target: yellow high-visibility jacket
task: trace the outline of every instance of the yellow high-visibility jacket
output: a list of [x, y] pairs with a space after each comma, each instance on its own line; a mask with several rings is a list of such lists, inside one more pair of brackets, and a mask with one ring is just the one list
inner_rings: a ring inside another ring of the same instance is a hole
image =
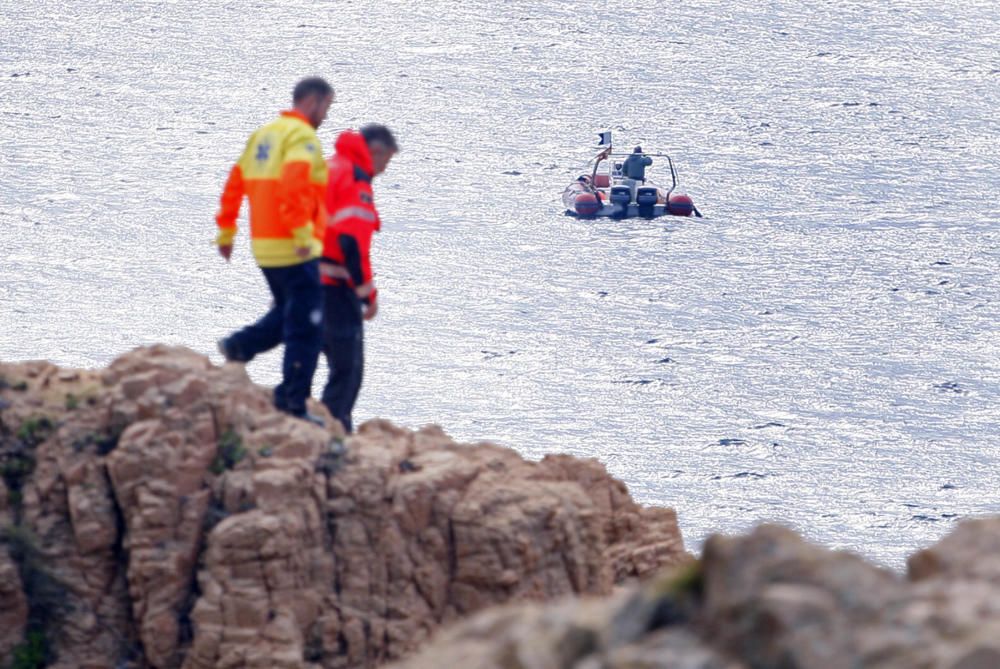
[[237, 220], [244, 195], [248, 197], [250, 205], [251, 244], [258, 265], [262, 267], [283, 267], [301, 263], [307, 260], [296, 255], [296, 248], [310, 248], [309, 260], [321, 256], [326, 221], [325, 194], [328, 170], [315, 129], [305, 116], [296, 111], [284, 111], [280, 117], [257, 130], [250, 138], [243, 153], [231, 171], [220, 199], [220, 209], [216, 218], [219, 229], [217, 242], [220, 246], [231, 245], [237, 231]]

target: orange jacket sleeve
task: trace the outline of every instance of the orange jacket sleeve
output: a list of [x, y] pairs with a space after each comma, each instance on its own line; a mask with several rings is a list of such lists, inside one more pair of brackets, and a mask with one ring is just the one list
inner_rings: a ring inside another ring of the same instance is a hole
[[220, 208], [216, 220], [219, 231], [217, 239], [217, 245], [224, 246], [232, 244], [237, 230], [237, 220], [245, 192], [244, 181], [240, 165], [236, 163], [231, 170], [220, 199]]

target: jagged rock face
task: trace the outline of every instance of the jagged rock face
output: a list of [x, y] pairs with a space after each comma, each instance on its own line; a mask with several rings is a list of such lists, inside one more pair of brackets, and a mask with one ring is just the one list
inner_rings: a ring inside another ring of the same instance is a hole
[[18, 568], [6, 549], [2, 548], [0, 552], [0, 657], [7, 657], [24, 638], [28, 612], [28, 606]]
[[465, 669], [762, 669], [982, 669], [1000, 668], [1000, 588], [996, 567], [1000, 536], [1000, 517], [964, 523], [937, 545], [913, 556], [909, 580], [869, 564], [851, 554], [826, 550], [805, 542], [789, 529], [764, 525], [744, 537], [710, 537], [700, 562], [665, 574], [604, 601], [568, 601], [553, 605], [512, 605], [489, 610], [442, 632], [434, 642], [409, 659], [390, 666], [394, 669], [424, 669], [461, 664]]
[[102, 372], [63, 370], [43, 362], [0, 366], [0, 529], [0, 658], [43, 638], [51, 667], [241, 668], [246, 667], [370, 667], [410, 652], [441, 625], [493, 604], [521, 599], [544, 600], [569, 594], [608, 594], [617, 583], [687, 559], [672, 510], [639, 508], [597, 462], [556, 455], [534, 464], [495, 444], [458, 445], [434, 427], [411, 433], [383, 421], [370, 422], [345, 442], [338, 426], [326, 430], [273, 411], [268, 392], [251, 384], [240, 366], [213, 367], [206, 358], [185, 349], [157, 346], [128, 353]]

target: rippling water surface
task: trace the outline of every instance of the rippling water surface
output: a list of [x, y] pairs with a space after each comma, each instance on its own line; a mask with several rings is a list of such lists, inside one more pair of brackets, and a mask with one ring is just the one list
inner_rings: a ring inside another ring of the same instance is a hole
[[[811, 538], [897, 567], [914, 548], [938, 539], [958, 517], [1000, 511], [1000, 333], [1000, 37], [1000, 14], [994, 1], [824, 2], [565, 3], [561, 2], [143, 2], [0, 2], [0, 358], [47, 358], [66, 366], [100, 366], [136, 344], [181, 343], [214, 356], [214, 339], [262, 314], [269, 300], [244, 235], [228, 267], [211, 248], [217, 193], [250, 131], [284, 107], [297, 77], [318, 72], [334, 82], [339, 99], [320, 135], [329, 148], [337, 129], [377, 120], [396, 128], [404, 150], [375, 185], [385, 224], [374, 251], [383, 308], [367, 332], [368, 367], [357, 418], [384, 416], [409, 426], [438, 422], [459, 440], [499, 440], [534, 458], [555, 450], [601, 458], [643, 503], [675, 506], [692, 548], [712, 531], [739, 531], [764, 518], [788, 522]], [[618, 145], [670, 152], [705, 220], [582, 221], [562, 216], [558, 193], [592, 154], [598, 130], [613, 129]], [[271, 353], [250, 365], [257, 382], [276, 383], [280, 358]]]

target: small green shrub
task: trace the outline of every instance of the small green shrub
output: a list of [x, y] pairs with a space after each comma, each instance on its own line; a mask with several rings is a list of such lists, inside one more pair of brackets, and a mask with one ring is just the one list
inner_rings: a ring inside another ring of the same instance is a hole
[[234, 430], [230, 429], [223, 434], [218, 443], [217, 454], [210, 468], [213, 474], [220, 475], [225, 471], [231, 469], [244, 459], [247, 454], [240, 437]]
[[22, 491], [25, 481], [34, 470], [36, 463], [32, 452], [26, 449], [17, 452], [0, 454], [0, 473], [8, 490], [8, 502], [10, 506], [16, 508], [20, 507], [23, 498]]
[[25, 640], [14, 649], [10, 669], [43, 669], [49, 664], [50, 650], [48, 640], [42, 630], [31, 630], [27, 632]]
[[67, 393], [65, 400], [65, 406], [67, 410], [71, 411], [75, 410], [79, 407], [80, 399], [79, 397], [72, 393]]
[[36, 465], [34, 448], [51, 434], [55, 427], [51, 419], [45, 416], [34, 416], [24, 421], [15, 433], [17, 441], [4, 447], [0, 452], [0, 473], [8, 489], [8, 502], [15, 508], [19, 507], [22, 499], [21, 492], [25, 482], [34, 470]]
[[9, 455], [0, 466], [0, 472], [8, 484], [21, 479], [32, 472], [34, 468], [34, 460], [25, 454]]
[[700, 560], [695, 560], [689, 563], [680, 566], [669, 572], [666, 577], [656, 584], [655, 591], [661, 594], [677, 597], [682, 597], [692, 595], [700, 599], [704, 592], [704, 573], [703, 566]]
[[52, 431], [55, 426], [51, 419], [46, 416], [37, 416], [28, 419], [21, 425], [16, 434], [16, 437], [28, 446], [35, 446], [43, 441]]

